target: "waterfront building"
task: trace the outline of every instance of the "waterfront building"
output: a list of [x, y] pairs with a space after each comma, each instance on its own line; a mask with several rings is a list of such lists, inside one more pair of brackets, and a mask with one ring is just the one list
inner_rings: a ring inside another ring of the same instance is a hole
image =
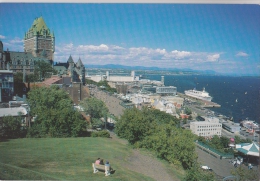
[[223, 122], [222, 125], [222, 127], [230, 132], [235, 133], [240, 131], [241, 130], [241, 126], [239, 126], [239, 123], [227, 122]]
[[43, 56], [47, 58], [49, 60], [54, 61], [55, 43], [55, 39], [54, 32], [51, 32], [49, 28], [47, 26], [42, 16], [40, 17], [35, 19], [30, 29], [25, 33], [24, 38], [24, 50], [25, 52], [29, 52], [35, 57], [39, 57]]
[[204, 121], [199, 121], [191, 122], [190, 124], [190, 128], [192, 132], [193, 133], [199, 136], [207, 137], [211, 137], [215, 135], [221, 136], [222, 124], [220, 123], [218, 118], [214, 117], [203, 117]]
[[173, 86], [162, 86], [164, 87], [159, 86], [157, 87], [156, 88], [156, 93], [162, 95], [172, 95], [173, 96], [177, 94], [177, 88]]
[[129, 76], [110, 75], [109, 71], [106, 71], [106, 75], [101, 75], [103, 74], [98, 75], [94, 75], [87, 77], [90, 79], [96, 82], [102, 81], [106, 80], [106, 81], [114, 83], [114, 86], [112, 87], [116, 87], [116, 84], [129, 83], [139, 81], [139, 76], [137, 76], [135, 75], [135, 71], [131, 71], [131, 75]]

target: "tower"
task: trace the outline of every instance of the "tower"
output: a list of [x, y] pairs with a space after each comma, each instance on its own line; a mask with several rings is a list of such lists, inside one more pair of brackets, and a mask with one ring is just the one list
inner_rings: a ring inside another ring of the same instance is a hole
[[84, 85], [85, 83], [85, 67], [82, 62], [80, 58], [79, 58], [78, 62], [76, 64], [78, 71], [79, 69], [79, 75], [80, 73], [79, 78], [80, 76], [80, 80]]
[[54, 61], [55, 41], [55, 39], [54, 32], [51, 33], [44, 20], [42, 17], [40, 17], [35, 19], [30, 29], [25, 33], [24, 40], [24, 51], [27, 52], [31, 52], [34, 57], [40, 57], [44, 54], [48, 60]]
[[74, 67], [74, 62], [71, 56], [71, 54], [67, 62], [69, 64], [68, 71], [71, 78], [71, 81], [74, 82], [75, 82], [75, 78]]
[[161, 76], [161, 82], [164, 87], [164, 76]]

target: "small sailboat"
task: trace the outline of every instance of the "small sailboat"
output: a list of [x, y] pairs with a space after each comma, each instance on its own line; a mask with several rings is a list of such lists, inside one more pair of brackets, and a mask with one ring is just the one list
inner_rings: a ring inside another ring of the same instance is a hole
[[236, 99], [236, 102], [238, 102], [238, 99]]

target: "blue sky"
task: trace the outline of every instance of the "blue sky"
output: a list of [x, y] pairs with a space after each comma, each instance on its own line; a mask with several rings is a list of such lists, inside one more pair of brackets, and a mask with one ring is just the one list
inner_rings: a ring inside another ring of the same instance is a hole
[[35, 18], [42, 15], [47, 25], [55, 34], [56, 42], [55, 61], [66, 62], [70, 53], [75, 61], [80, 57], [84, 64], [117, 64], [133, 66], [144, 66], [149, 67], [153, 66], [167, 68], [190, 68], [196, 70], [213, 70], [220, 73], [244, 75], [249, 74], [256, 75], [260, 75], [260, 5], [230, 5], [210, 4], [206, 5], [198, 4], [99, 4], [88, 4], [48, 3], [42, 4], [14, 3], [10, 4], [6, 3], [0, 3], [0, 39], [4, 45], [4, 51], [7, 48], [12, 51], [23, 51], [23, 38], [24, 34], [31, 26]]

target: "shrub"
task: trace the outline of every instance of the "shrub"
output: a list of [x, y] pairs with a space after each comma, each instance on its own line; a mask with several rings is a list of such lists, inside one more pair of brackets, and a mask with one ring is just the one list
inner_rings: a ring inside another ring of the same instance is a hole
[[91, 137], [103, 137], [110, 138], [110, 133], [108, 131], [104, 130], [100, 131], [91, 132]]

